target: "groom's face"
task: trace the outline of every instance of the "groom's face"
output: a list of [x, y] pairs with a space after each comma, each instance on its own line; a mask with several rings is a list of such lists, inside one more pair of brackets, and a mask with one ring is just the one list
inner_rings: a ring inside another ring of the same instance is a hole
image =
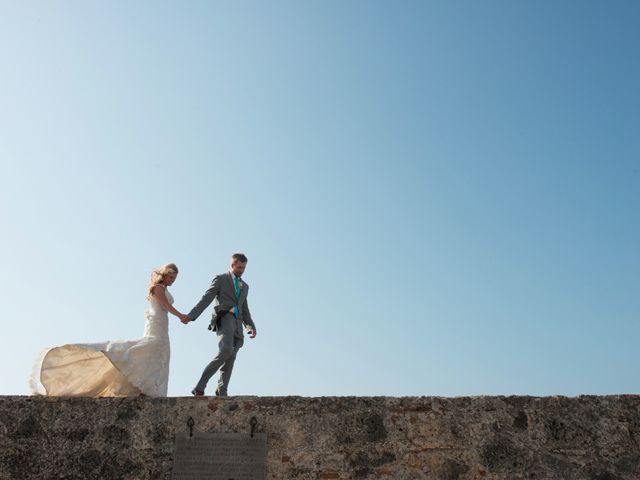
[[246, 267], [247, 262], [233, 261], [232, 260], [231, 269], [233, 274], [237, 277], [241, 277]]

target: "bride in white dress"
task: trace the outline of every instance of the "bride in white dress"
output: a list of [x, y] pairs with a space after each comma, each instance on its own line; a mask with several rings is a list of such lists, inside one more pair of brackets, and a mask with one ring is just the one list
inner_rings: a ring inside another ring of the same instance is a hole
[[33, 393], [52, 396], [84, 396], [89, 397], [146, 395], [155, 397], [166, 396], [168, 383], [170, 352], [170, 343], [168, 333], [168, 312], [178, 317], [184, 322], [187, 317], [172, 306], [173, 298], [167, 288], [173, 284], [178, 274], [178, 267], [174, 264], [167, 264], [152, 273], [148, 296], [149, 307], [145, 314], [146, 319], [143, 337], [135, 340], [125, 341], [114, 341], [86, 344], [69, 344], [48, 349], [43, 352], [37, 362], [30, 382]]

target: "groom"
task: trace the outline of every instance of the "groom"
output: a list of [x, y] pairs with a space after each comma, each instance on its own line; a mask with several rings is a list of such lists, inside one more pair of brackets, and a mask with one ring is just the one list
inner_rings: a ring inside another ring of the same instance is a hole
[[251, 338], [256, 338], [257, 331], [251, 316], [247, 302], [247, 298], [249, 287], [241, 278], [247, 263], [247, 257], [243, 254], [237, 253], [232, 255], [230, 272], [224, 273], [216, 276], [198, 304], [190, 311], [183, 322], [195, 321], [198, 317], [215, 299], [214, 314], [209, 328], [216, 332], [218, 340], [218, 353], [205, 368], [198, 383], [191, 393], [195, 396], [202, 396], [210, 378], [220, 369], [221, 373], [215, 394], [219, 396], [227, 396], [227, 390], [236, 356], [244, 341], [243, 324], [247, 328]]

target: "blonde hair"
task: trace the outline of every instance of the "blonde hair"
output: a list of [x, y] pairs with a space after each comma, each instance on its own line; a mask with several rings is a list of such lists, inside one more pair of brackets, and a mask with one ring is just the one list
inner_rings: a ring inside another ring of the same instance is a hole
[[178, 274], [178, 267], [173, 263], [169, 263], [164, 265], [158, 269], [152, 272], [151, 277], [148, 293], [148, 298], [153, 297], [153, 289], [156, 285], [161, 284], [164, 282], [166, 275], [172, 274]]

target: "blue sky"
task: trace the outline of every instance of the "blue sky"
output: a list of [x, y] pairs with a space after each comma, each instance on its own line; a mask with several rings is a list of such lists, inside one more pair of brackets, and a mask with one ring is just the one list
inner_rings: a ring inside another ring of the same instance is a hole
[[[29, 373], [39, 350], [58, 344], [136, 338], [142, 334], [149, 271], [165, 262], [176, 262], [182, 271], [172, 290], [178, 310], [187, 312], [198, 301], [214, 274], [227, 270], [231, 252], [242, 251], [250, 258], [244, 278], [251, 285], [250, 304], [259, 333], [239, 354], [229, 393], [248, 395], [430, 395], [639, 393], [640, 245], [640, 61], [639, 5], [635, 2], [522, 1], [452, 2], [60, 2], [0, 2], [0, 265], [0, 297], [4, 322], [1, 394], [27, 394]], [[206, 327], [209, 310], [195, 323], [184, 327], [172, 316], [170, 395], [187, 395], [217, 347]]]

